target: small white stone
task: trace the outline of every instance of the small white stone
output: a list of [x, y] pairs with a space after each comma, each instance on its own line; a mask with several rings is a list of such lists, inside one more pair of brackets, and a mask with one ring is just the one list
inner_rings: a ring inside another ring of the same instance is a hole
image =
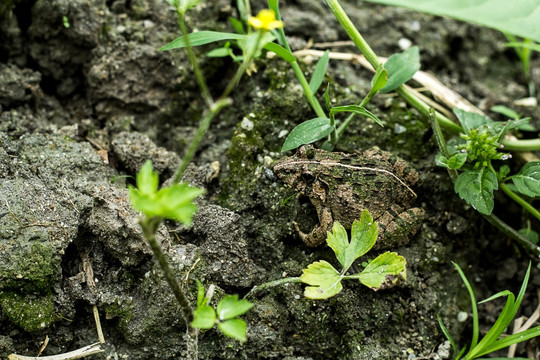
[[462, 311], [458, 313], [457, 318], [458, 322], [462, 322], [461, 323], [466, 321], [468, 317], [468, 313]]
[[412, 41], [406, 38], [400, 38], [398, 41], [398, 46], [399, 46], [401, 50], [405, 50], [409, 49], [412, 45]]
[[244, 117], [241, 123], [241, 128], [246, 129], [244, 130], [250, 131], [253, 129], [254, 125], [253, 121], [250, 120], [246, 117]]

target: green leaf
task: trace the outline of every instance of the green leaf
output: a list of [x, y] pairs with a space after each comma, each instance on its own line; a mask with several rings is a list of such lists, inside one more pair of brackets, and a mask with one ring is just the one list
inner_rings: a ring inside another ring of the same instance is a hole
[[529, 228], [522, 228], [524, 229], [520, 229], [518, 232], [527, 238], [530, 242], [534, 244], [538, 244], [540, 238], [539, 234], [535, 231]]
[[159, 212], [151, 215], [177, 220], [185, 225], [190, 225], [194, 213], [196, 212], [197, 208], [193, 203], [194, 199], [204, 193], [203, 189], [192, 187], [185, 183], [180, 184], [175, 184], [171, 186], [160, 189], [156, 195], [156, 200], [160, 206]]
[[454, 186], [455, 192], [459, 194], [459, 196], [480, 213], [488, 215], [492, 212], [494, 205], [494, 198], [493, 191], [498, 189], [498, 182], [496, 174], [489, 166], [474, 170], [468, 170], [460, 174], [456, 180]]
[[371, 81], [372, 89], [370, 92], [376, 92], [382, 89], [388, 82], [388, 70], [384, 68], [382, 64], [380, 64], [377, 69], [375, 74]]
[[523, 42], [508, 42], [510, 43], [505, 43], [504, 46], [509, 47], [521, 48], [530, 49], [535, 51], [540, 52], [540, 44], [535, 43]]
[[[213, 31], [201, 31], [189, 34], [188, 37], [191, 46], [199, 46], [218, 41], [227, 40], [234, 40], [245, 39], [246, 35], [239, 34], [233, 33], [217, 32]], [[186, 44], [184, 37], [179, 37], [166, 45], [160, 48], [159, 51], [164, 51], [181, 48], [185, 48]]]
[[330, 108], [330, 104], [329, 93], [329, 89], [330, 85], [328, 82], [324, 95], [326, 107], [327, 110], [331, 109]]
[[345, 250], [343, 266], [343, 272], [346, 272], [355, 260], [369, 251], [374, 245], [377, 239], [378, 233], [378, 226], [376, 222], [374, 222], [370, 214], [367, 210], [363, 210], [360, 221], [355, 220], [351, 227], [351, 241]]
[[264, 45], [265, 50], [271, 51], [275, 53], [289, 63], [293, 63], [297, 61], [294, 55], [288, 50], [284, 48], [278, 44], [271, 42], [268, 43]]
[[348, 235], [344, 227], [336, 220], [333, 225], [332, 232], [328, 232], [326, 241], [329, 246], [334, 252], [340, 264], [344, 267], [346, 262], [346, 255], [347, 249], [349, 245]]
[[382, 289], [392, 287], [406, 280], [406, 259], [394, 252], [385, 252], [373, 260], [369, 264], [358, 276], [360, 282], [376, 291]]
[[251, 309], [254, 304], [244, 299], [239, 300], [237, 295], [228, 295], [219, 302], [217, 306], [217, 312], [219, 320], [226, 320], [234, 318], [245, 313]]
[[194, 318], [190, 325], [195, 328], [204, 329], [208, 329], [212, 328], [214, 324], [216, 319], [216, 315], [214, 310], [211, 306], [205, 305], [206, 306], [199, 307], [193, 312]]
[[202, 284], [199, 280], [196, 280], [198, 286], [197, 291], [197, 307], [200, 307], [206, 305], [205, 297], [204, 288]]
[[514, 110], [503, 105], [495, 105], [497, 106], [492, 106], [490, 109], [491, 111], [499, 113], [509, 118], [514, 119], [516, 120], [520, 118], [520, 115]]
[[515, 120], [511, 120], [504, 122], [495, 122], [496, 126], [497, 127], [495, 128], [500, 127], [497, 134], [498, 138], [499, 143], [503, 137], [504, 134], [509, 131], [515, 129], [521, 129], [525, 126], [526, 129], [528, 124], [531, 119], [529, 118], [524, 118], [522, 119]]
[[200, 2], [203, 0], [178, 0], [178, 5], [179, 3], [178, 9], [181, 13], [185, 13], [186, 12], [190, 9], [194, 7]]
[[245, 30], [241, 21], [233, 17], [229, 17], [228, 19], [235, 31], [239, 34], [245, 34]]
[[159, 177], [158, 173], [153, 171], [152, 162], [149, 160], [147, 160], [136, 175], [136, 181], [137, 187], [141, 194], [148, 195], [150, 196], [156, 193], [159, 183]]
[[385, 127], [384, 126], [378, 117], [373, 114], [363, 107], [362, 107], [358, 105], [347, 105], [343, 106], [339, 106], [333, 107], [330, 110], [330, 114], [333, 115], [340, 112], [349, 112], [362, 115], [370, 118], [376, 122], [378, 124], [383, 127]]
[[527, 196], [532, 197], [540, 196], [540, 161], [532, 161], [525, 164], [521, 169], [518, 174], [510, 177], [517, 189], [517, 191]]
[[309, 86], [312, 92], [312, 93], [316, 93], [323, 81], [325, 75], [329, 60], [329, 52], [330, 51], [326, 50], [323, 56], [319, 59], [317, 63], [311, 79], [310, 78]]
[[437, 154], [436, 159], [436, 165], [444, 167], [450, 169], [456, 170], [461, 168], [465, 163], [467, 159], [467, 154], [465, 153], [456, 153], [451, 156], [451, 157], [447, 159], [442, 156], [442, 154]]
[[219, 323], [218, 322], [218, 327], [222, 333], [229, 337], [233, 338], [244, 343], [247, 339], [247, 328], [246, 324], [243, 320], [239, 319], [232, 319]]
[[460, 122], [463, 128], [465, 133], [469, 133], [471, 129], [477, 128], [483, 125], [487, 125], [493, 123], [493, 120], [485, 116], [472, 112], [468, 112], [458, 108], [454, 108], [453, 111], [456, 116]]
[[282, 147], [281, 151], [285, 151], [294, 149], [302, 145], [309, 144], [319, 140], [329, 135], [334, 129], [334, 127], [330, 125], [330, 119], [321, 117], [318, 117], [304, 122], [293, 129], [286, 139]]
[[[530, 339], [535, 337], [540, 336], [540, 326], [538, 326], [521, 332], [507, 336], [498, 340], [488, 348], [484, 354], [487, 354], [510, 346]], [[517, 358], [512, 358], [514, 360]]]
[[230, 48], [222, 47], [221, 48], [217, 48], [210, 51], [206, 53], [206, 56], [209, 57], [224, 57], [231, 56], [232, 51], [231, 50]]
[[499, 178], [504, 179], [510, 172], [510, 167], [508, 165], [504, 165], [500, 167], [499, 172]]
[[311, 299], [327, 299], [339, 293], [342, 289], [341, 276], [337, 270], [332, 265], [325, 261], [321, 260], [311, 264], [305, 269], [300, 277], [300, 281], [312, 286], [307, 286], [304, 293], [305, 297]]
[[394, 90], [412, 78], [416, 72], [420, 69], [419, 53], [419, 49], [417, 46], [413, 46], [402, 53], [392, 55], [383, 66], [388, 72], [388, 81], [384, 87], [379, 91], [382, 93], [387, 93]]
[[536, 41], [540, 43], [540, 27], [538, 27], [538, 20], [540, 17], [540, 2], [533, 0], [515, 0], [511, 1], [503, 0], [463, 0], [459, 1], [437, 0], [424, 1], [414, 0], [366, 0], [371, 2], [389, 5], [405, 7], [414, 10], [436, 15], [447, 16], [460, 20], [493, 28], [506, 33], [506, 32]]

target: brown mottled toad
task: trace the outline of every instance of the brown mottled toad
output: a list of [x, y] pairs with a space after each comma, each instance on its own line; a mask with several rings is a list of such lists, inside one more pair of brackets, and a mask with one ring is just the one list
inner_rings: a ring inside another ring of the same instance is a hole
[[320, 224], [308, 234], [301, 231], [295, 221], [295, 227], [304, 243], [311, 247], [317, 246], [324, 242], [335, 221], [339, 221], [345, 228], [350, 228], [354, 220], [360, 218], [361, 212], [365, 209], [369, 210], [373, 218], [379, 225], [379, 236], [376, 244], [376, 248], [386, 248], [398, 246], [407, 243], [409, 239], [419, 228], [424, 217], [424, 209], [409, 206], [416, 196], [411, 187], [418, 182], [419, 176], [415, 169], [399, 157], [376, 148], [367, 150], [362, 153], [349, 154], [336, 152], [330, 152], [303, 145], [294, 156], [282, 159], [274, 165], [273, 170], [288, 186], [309, 198], [317, 212]]

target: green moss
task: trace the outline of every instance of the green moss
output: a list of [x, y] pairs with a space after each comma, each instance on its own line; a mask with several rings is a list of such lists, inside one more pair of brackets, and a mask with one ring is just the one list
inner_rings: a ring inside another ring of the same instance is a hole
[[54, 311], [54, 307], [53, 303], [54, 299], [53, 295], [42, 296], [28, 295], [22, 295], [10, 292], [2, 292], [0, 295], [0, 306], [3, 312], [11, 322], [22, 329], [27, 332], [32, 332], [44, 329], [48, 327], [57, 320]]
[[133, 317], [133, 305], [125, 303], [113, 303], [105, 307], [105, 316], [107, 320], [114, 319], [118, 319], [119, 323], [119, 328], [125, 330], [127, 329], [128, 325]]
[[4, 290], [16, 290], [23, 293], [48, 293], [59, 268], [59, 259], [54, 257], [53, 249], [45, 243], [39, 242], [32, 242], [28, 245], [17, 252], [13, 251], [13, 256], [8, 263], [1, 266], [2, 270], [1, 276], [3, 283], [0, 288]]

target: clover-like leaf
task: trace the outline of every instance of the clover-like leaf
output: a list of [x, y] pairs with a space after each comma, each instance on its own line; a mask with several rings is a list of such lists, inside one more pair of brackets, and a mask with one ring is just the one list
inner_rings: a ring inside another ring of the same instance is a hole
[[247, 340], [246, 323], [241, 319], [232, 319], [219, 323], [218, 322], [218, 327], [222, 333], [239, 341], [244, 342]]
[[214, 309], [210, 305], [206, 305], [197, 308], [193, 313], [194, 318], [190, 325], [195, 328], [204, 329], [208, 329], [212, 328], [215, 322], [216, 318], [216, 314]]
[[225, 320], [232, 319], [236, 317], [245, 313], [252, 308], [254, 304], [244, 299], [239, 300], [238, 295], [228, 295], [223, 298], [217, 305], [217, 312], [219, 320]]
[[459, 196], [480, 213], [488, 215], [492, 212], [494, 205], [494, 198], [493, 191], [498, 189], [498, 182], [496, 174], [492, 168], [488, 167], [484, 167], [476, 170], [468, 170], [460, 174], [457, 178], [454, 185], [454, 190]]
[[306, 286], [304, 293], [305, 297], [311, 299], [327, 299], [337, 294], [342, 290], [341, 277], [340, 273], [330, 264], [323, 260], [312, 263], [304, 270], [299, 279], [304, 283], [312, 286]]
[[406, 280], [406, 259], [394, 252], [385, 252], [373, 260], [368, 265], [358, 276], [354, 275], [354, 277], [357, 277], [361, 283], [371, 288], [376, 291], [394, 286]]
[[519, 172], [515, 175], [511, 177], [517, 189], [517, 191], [527, 196], [532, 197], [540, 196], [540, 161], [531, 161], [524, 165]]

